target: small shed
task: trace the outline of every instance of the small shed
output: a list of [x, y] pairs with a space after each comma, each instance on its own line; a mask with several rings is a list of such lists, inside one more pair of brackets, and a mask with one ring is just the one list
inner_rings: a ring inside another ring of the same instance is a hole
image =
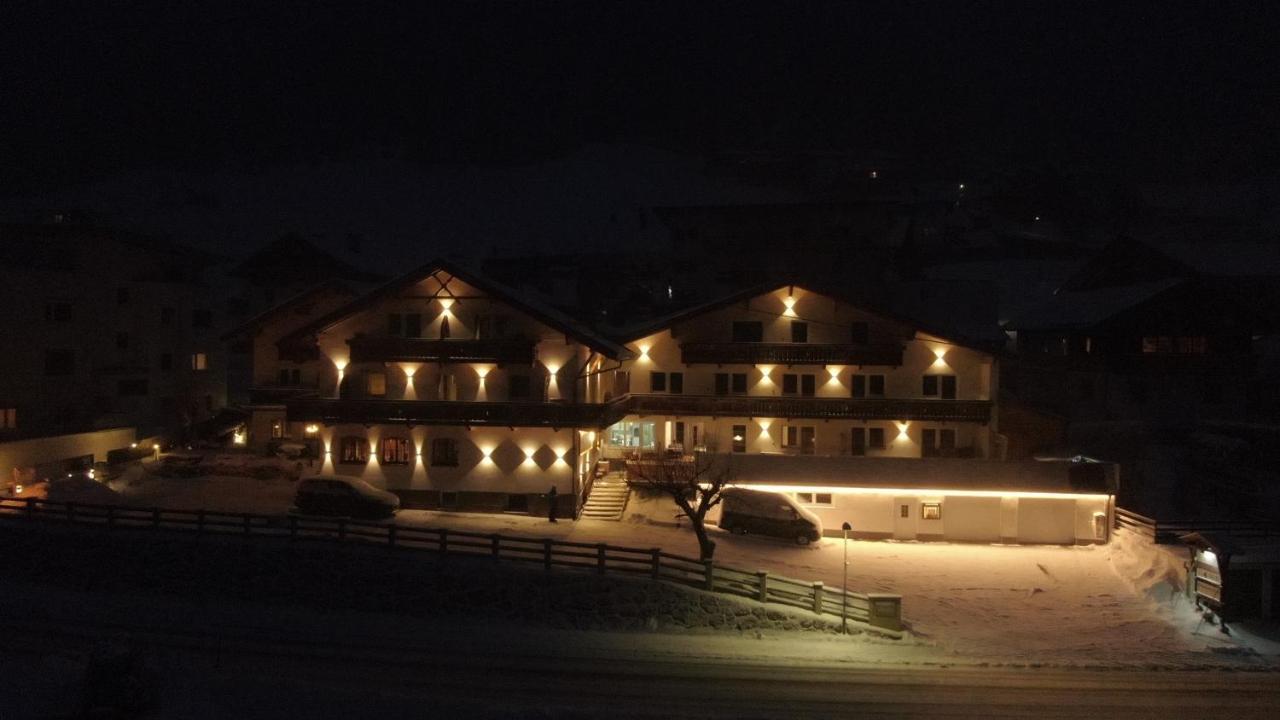
[[1280, 537], [1242, 537], [1209, 533], [1191, 533], [1180, 537], [1181, 542], [1188, 546], [1192, 553], [1189, 588], [1198, 603], [1214, 611], [1225, 622], [1256, 618], [1280, 618], [1280, 593], [1275, 592], [1280, 582]]

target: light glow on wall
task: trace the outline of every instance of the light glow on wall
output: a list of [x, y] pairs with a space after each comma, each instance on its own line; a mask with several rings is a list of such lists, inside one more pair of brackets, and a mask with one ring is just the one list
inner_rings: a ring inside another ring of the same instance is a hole
[[759, 385], [770, 385], [774, 383], [770, 375], [776, 366], [772, 365], [757, 365], [756, 367], [759, 369], [762, 375]]
[[945, 359], [947, 352], [947, 348], [943, 347], [935, 347], [931, 349], [935, 356], [935, 360], [932, 364], [932, 367], [937, 368], [944, 368], [949, 366]]
[[495, 446], [490, 445], [478, 446], [478, 447], [482, 455], [481, 465], [493, 465], [494, 463], [491, 457], [492, 453], [496, 449]]
[[900, 422], [896, 421], [894, 423], [898, 430], [898, 434], [895, 440], [909, 440], [908, 430], [910, 425], [910, 421], [904, 421]]
[[[239, 427], [233, 432], [232, 441], [234, 445], [245, 445], [247, 441], [247, 432], [243, 427]], [[136, 444], [134, 444], [135, 448]]]
[[642, 361], [647, 361], [650, 359], [648, 354], [651, 346], [645, 345], [638, 346], [639, 354], [637, 360]]
[[844, 487], [840, 486], [733, 483], [732, 486], [767, 492], [789, 493], [802, 492], [817, 492], [841, 495], [878, 495], [913, 496], [931, 500], [937, 500], [943, 497], [1029, 498], [1048, 499], [1067, 499], [1105, 501], [1111, 496], [1105, 494], [1053, 492], [983, 490], [958, 490], [944, 489]]
[[318, 433], [320, 428], [317, 424], [312, 423], [305, 426], [304, 430], [306, 434], [311, 435]]
[[797, 315], [794, 309], [796, 302], [796, 297], [789, 295], [782, 300], [785, 307], [782, 315], [789, 317], [796, 317]]
[[538, 448], [530, 446], [531, 447], [522, 448], [525, 458], [521, 465], [525, 466], [536, 467], [536, 463], [534, 459], [534, 455]]
[[451, 313], [450, 309], [455, 301], [451, 298], [439, 298], [442, 308], [442, 316], [446, 317], [450, 317]]

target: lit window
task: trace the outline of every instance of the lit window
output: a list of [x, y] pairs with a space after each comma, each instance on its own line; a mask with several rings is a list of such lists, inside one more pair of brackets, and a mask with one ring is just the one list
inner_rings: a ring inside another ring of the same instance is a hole
[[941, 503], [922, 503], [921, 508], [921, 518], [924, 520], [941, 520]]
[[388, 437], [381, 440], [381, 464], [408, 464], [410, 461], [410, 443], [406, 438], [398, 437]]
[[376, 373], [372, 372], [366, 374], [366, 388], [368, 395], [376, 397], [381, 397], [386, 395], [386, 373]]
[[818, 505], [829, 506], [833, 505], [831, 493], [796, 493], [796, 499], [800, 504], [811, 505]]
[[16, 408], [10, 407], [8, 408], [0, 408], [0, 429], [13, 429], [17, 427], [16, 416]]
[[284, 428], [283, 421], [279, 420], [273, 420], [271, 427], [271, 439], [280, 439], [284, 437]]
[[340, 447], [339, 462], [349, 464], [362, 464], [367, 462], [368, 458], [368, 441], [362, 437], [345, 437], [341, 439]]
[[746, 453], [746, 425], [734, 425], [732, 428], [732, 453]]
[[192, 370], [200, 371], [207, 369], [207, 353], [199, 352], [191, 355], [191, 366]]

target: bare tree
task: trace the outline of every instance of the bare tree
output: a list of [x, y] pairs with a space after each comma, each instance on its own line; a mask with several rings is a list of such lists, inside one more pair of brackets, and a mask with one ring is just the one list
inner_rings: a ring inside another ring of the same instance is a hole
[[706, 514], [722, 500], [722, 493], [732, 476], [731, 469], [727, 456], [704, 452], [696, 452], [690, 456], [657, 456], [627, 462], [629, 480], [635, 487], [659, 492], [670, 497], [689, 519], [699, 544], [701, 560], [711, 559], [715, 548], [715, 543], [708, 536], [705, 523]]

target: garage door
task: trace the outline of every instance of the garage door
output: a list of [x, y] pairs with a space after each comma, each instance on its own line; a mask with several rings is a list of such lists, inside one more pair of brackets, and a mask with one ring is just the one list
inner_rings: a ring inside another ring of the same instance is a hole
[[1075, 499], [1030, 498], [1018, 499], [1018, 542], [1030, 543], [1075, 544]]
[[1000, 519], [1001, 497], [964, 497], [948, 496], [944, 503], [944, 538], [948, 540], [978, 542], [997, 542], [1000, 538]]

